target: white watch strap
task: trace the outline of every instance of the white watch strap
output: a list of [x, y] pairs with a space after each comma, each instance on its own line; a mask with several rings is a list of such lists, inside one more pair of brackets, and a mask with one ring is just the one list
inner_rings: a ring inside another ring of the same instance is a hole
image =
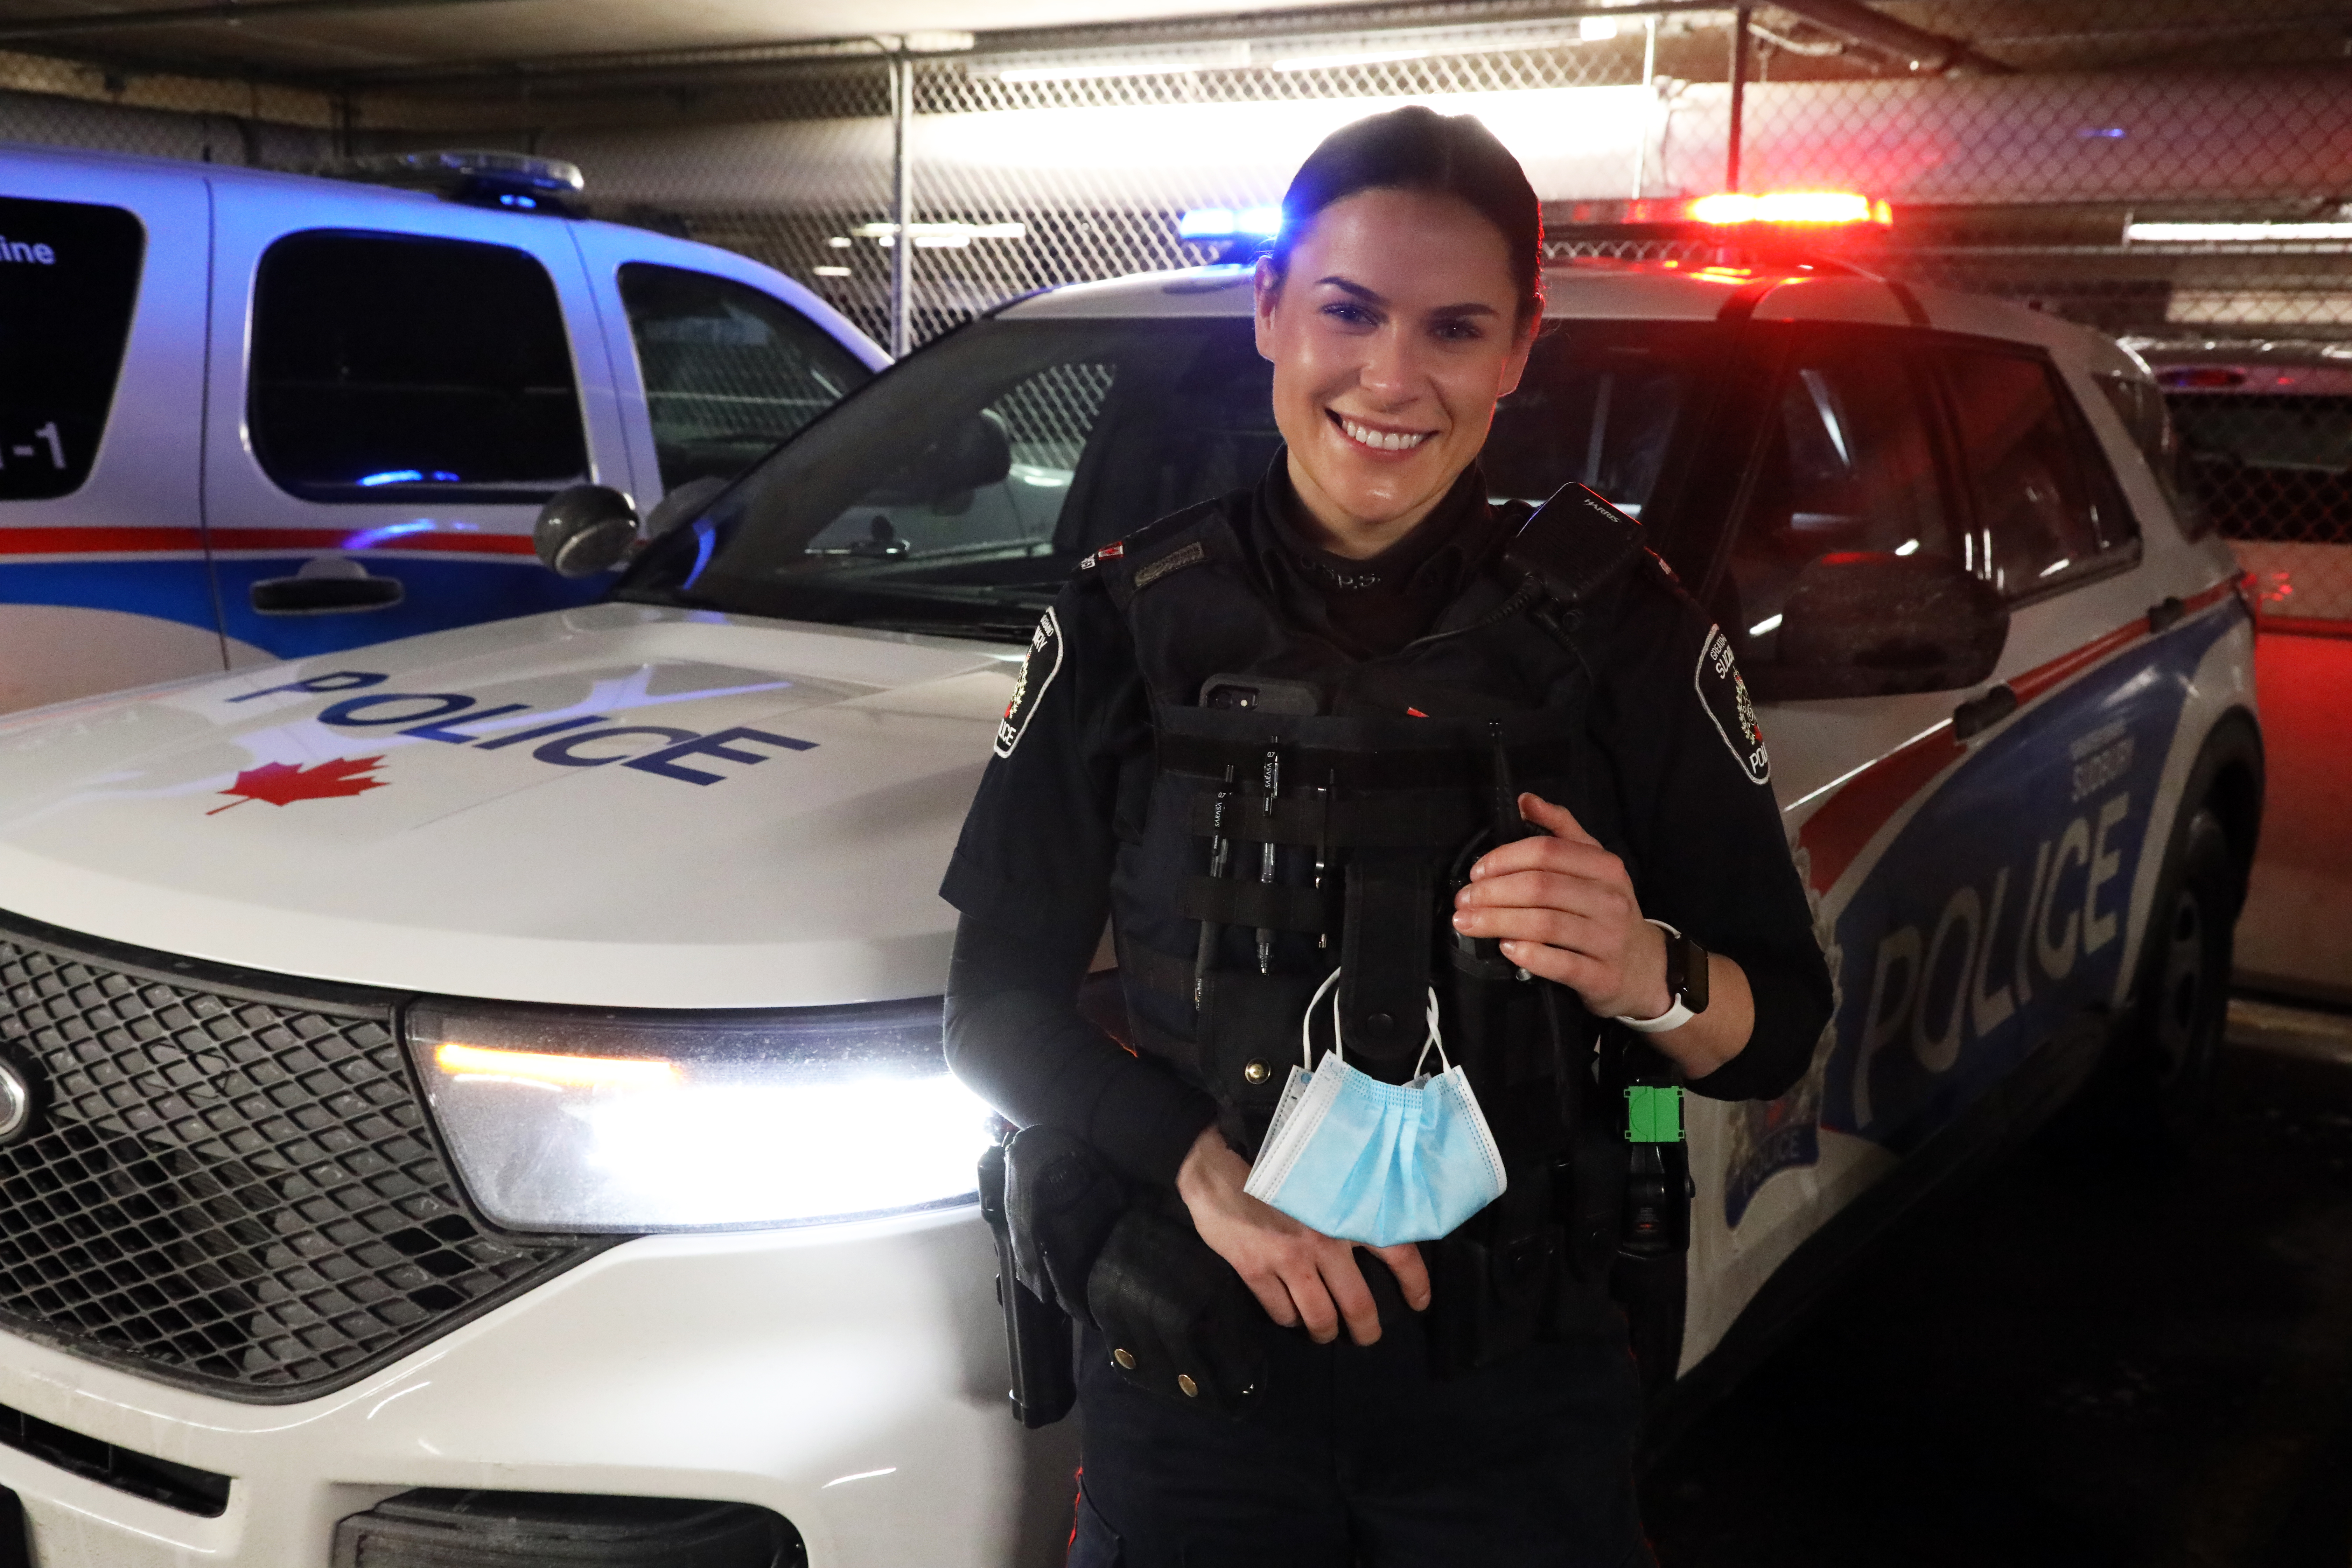
[[[1680, 1027], [1697, 1016], [1677, 994], [1672, 1000], [1672, 1005], [1665, 1012], [1652, 1018], [1641, 1019], [1621, 1016], [1612, 1020], [1636, 1032], [1653, 1034], [1667, 1032]], [[1679, 939], [1682, 933], [1668, 922], [1648, 918], [1647, 922]]]

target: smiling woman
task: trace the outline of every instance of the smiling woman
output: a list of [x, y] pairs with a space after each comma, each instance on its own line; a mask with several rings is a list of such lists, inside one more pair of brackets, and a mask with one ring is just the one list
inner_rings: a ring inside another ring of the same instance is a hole
[[1257, 346], [1274, 366], [1274, 414], [1287, 447], [1287, 473], [1306, 516], [1297, 520], [1315, 542], [1340, 557], [1368, 559], [1402, 538], [1434, 510], [1485, 443], [1497, 401], [1517, 387], [1539, 320], [1540, 213], [1517, 162], [1475, 121], [1413, 107], [1360, 121], [1329, 138], [1297, 173], [1286, 203], [1284, 226], [1255, 275]]

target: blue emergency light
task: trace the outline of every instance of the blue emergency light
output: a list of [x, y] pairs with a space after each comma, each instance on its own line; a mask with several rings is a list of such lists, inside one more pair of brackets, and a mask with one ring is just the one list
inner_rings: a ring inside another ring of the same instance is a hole
[[1213, 207], [1188, 210], [1181, 215], [1178, 226], [1179, 237], [1185, 239], [1221, 240], [1242, 238], [1270, 239], [1281, 230], [1283, 215], [1280, 206], [1262, 206], [1241, 209]]

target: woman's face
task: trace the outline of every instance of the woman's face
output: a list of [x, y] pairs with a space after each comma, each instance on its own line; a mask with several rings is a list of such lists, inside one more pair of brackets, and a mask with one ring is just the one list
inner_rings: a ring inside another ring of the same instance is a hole
[[1433, 508], [1484, 445], [1496, 401], [1517, 385], [1538, 323], [1517, 323], [1517, 297], [1506, 240], [1497, 227], [1458, 196], [1374, 188], [1335, 202], [1318, 215], [1294, 246], [1286, 278], [1261, 259], [1256, 279], [1256, 343], [1274, 367], [1273, 410], [1287, 447], [1290, 476], [1327, 548], [1359, 559], [1377, 552], [1406, 532]]

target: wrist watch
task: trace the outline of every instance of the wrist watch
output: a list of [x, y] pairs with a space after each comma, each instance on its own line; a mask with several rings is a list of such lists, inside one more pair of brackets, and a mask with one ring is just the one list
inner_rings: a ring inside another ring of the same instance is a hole
[[1703, 946], [1664, 921], [1648, 920], [1666, 934], [1666, 984], [1672, 1004], [1664, 1013], [1645, 1020], [1619, 1016], [1614, 1021], [1640, 1033], [1662, 1033], [1680, 1027], [1706, 1008], [1708, 998], [1708, 952]]

